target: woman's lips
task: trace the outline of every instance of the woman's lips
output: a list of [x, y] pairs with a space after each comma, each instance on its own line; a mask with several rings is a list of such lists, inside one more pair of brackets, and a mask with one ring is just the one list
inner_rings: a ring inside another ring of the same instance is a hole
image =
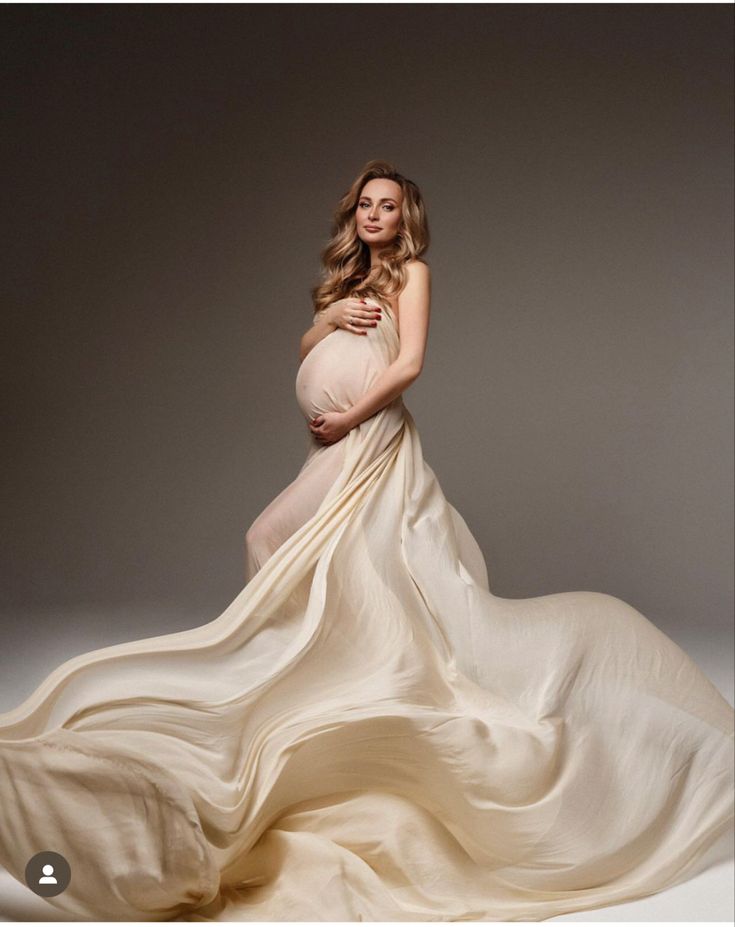
[[382, 229], [379, 227], [366, 226], [365, 229], [368, 231], [378, 231]]

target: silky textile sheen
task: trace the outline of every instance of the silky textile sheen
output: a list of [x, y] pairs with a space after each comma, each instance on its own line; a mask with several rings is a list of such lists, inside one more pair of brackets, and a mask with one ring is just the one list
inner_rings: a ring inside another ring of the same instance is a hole
[[[28, 859], [44, 849], [61, 853], [71, 865], [70, 887], [47, 902], [83, 920], [537, 920], [640, 898], [679, 882], [733, 821], [733, 709], [688, 655], [633, 607], [612, 595], [582, 591], [508, 600], [491, 594], [484, 557], [461, 515], [449, 504], [424, 457], [415, 422], [400, 396], [333, 445], [321, 446], [310, 433], [306, 461], [296, 477], [256, 520], [247, 535], [249, 582], [218, 618], [194, 629], [97, 649], [63, 663], [16, 709], [0, 716], [0, 863], [21, 882]], [[390, 311], [365, 337], [338, 328], [315, 345], [297, 370], [296, 397], [304, 416], [351, 406], [399, 354], [398, 322]]]

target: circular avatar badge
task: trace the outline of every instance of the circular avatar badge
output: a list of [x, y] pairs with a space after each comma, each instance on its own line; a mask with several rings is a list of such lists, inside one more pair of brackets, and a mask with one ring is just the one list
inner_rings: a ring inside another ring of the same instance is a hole
[[71, 880], [71, 872], [69, 863], [61, 854], [51, 851], [41, 851], [33, 856], [26, 865], [25, 874], [26, 883], [33, 892], [42, 897], [51, 897], [59, 894], [67, 888]]

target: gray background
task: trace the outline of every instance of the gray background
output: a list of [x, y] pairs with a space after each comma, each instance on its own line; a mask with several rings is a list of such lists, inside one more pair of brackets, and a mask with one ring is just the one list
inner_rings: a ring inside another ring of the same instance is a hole
[[300, 336], [312, 321], [309, 296], [335, 204], [368, 157], [389, 158], [424, 191], [432, 233], [433, 304], [425, 371], [404, 397], [419, 426], [425, 457], [486, 553], [492, 592], [512, 598], [588, 588], [625, 598], [705, 663], [732, 642], [732, 342], [733, 338], [732, 7], [720, 5], [418, 5], [4, 7], [1, 14], [4, 101], [3, 396], [2, 701], [9, 709], [64, 658], [99, 646], [202, 624], [222, 612], [244, 585], [243, 536], [254, 517], [298, 473], [309, 437], [293, 394]]

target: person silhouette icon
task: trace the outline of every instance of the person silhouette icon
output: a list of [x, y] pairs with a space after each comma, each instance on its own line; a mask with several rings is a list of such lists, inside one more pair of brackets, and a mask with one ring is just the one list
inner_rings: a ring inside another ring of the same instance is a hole
[[51, 898], [60, 894], [67, 889], [71, 881], [71, 869], [68, 860], [60, 853], [50, 850], [44, 850], [37, 853], [28, 860], [25, 869], [25, 883], [34, 893], [42, 897]]
[[44, 874], [39, 880], [39, 884], [57, 884], [57, 879], [53, 876], [54, 868], [51, 864], [47, 864], [43, 866], [42, 870]]

